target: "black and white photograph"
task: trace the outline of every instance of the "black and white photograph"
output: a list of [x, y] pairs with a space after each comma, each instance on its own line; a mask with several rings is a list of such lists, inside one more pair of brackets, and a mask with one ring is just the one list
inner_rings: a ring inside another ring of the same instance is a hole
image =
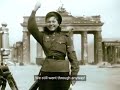
[[0, 0], [0, 90], [119, 90], [120, 88], [120, 27], [119, 23], [120, 17], [120, 0]]

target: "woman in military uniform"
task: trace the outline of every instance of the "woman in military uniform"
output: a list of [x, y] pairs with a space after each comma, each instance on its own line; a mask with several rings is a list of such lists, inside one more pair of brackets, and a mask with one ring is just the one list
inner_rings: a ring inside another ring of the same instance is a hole
[[[71, 75], [72, 76], [77, 76], [77, 74], [79, 70], [79, 66], [74, 49], [73, 48], [73, 42], [68, 34], [61, 32], [61, 28], [60, 25], [62, 22], [62, 18], [60, 14], [56, 12], [50, 12], [46, 15], [45, 19], [45, 23], [46, 25], [47, 26], [43, 27], [44, 32], [40, 32], [36, 23], [35, 16], [36, 12], [40, 7], [42, 5], [37, 2], [34, 9], [31, 14], [28, 21], [28, 29], [29, 31], [32, 35], [42, 47], [46, 56], [46, 57], [42, 65], [39, 75], [43, 77], [45, 76], [50, 77], [55, 77], [54, 80], [40, 80], [39, 85], [39, 90], [68, 90], [70, 86], [71, 82], [70, 80], [63, 80], [56, 77], [67, 77]], [[65, 60], [66, 54], [68, 58], [68, 60]], [[72, 66], [71, 67], [71, 68], [68, 67]], [[72, 83], [73, 85], [73, 80]], [[70, 61], [70, 65], [69, 63]]]

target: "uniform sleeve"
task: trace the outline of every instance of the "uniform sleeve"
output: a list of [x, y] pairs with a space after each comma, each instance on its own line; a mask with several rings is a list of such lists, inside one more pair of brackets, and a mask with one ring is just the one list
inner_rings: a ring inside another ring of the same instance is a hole
[[42, 37], [43, 39], [43, 33], [39, 31], [38, 27], [36, 23], [35, 16], [36, 12], [34, 11], [33, 10], [28, 20], [28, 27], [27, 25], [28, 30], [37, 41], [41, 44], [42, 44], [42, 39], [43, 41]]
[[70, 36], [71, 35], [68, 35], [67, 40], [67, 55], [71, 65], [71, 75], [73, 76], [77, 76], [79, 69], [79, 63], [77, 59], [75, 49], [74, 51], [73, 41]]

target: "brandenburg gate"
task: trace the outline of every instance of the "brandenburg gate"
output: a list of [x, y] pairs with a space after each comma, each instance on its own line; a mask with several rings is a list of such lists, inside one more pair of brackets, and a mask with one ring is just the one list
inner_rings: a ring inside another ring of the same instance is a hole
[[[87, 34], [93, 34], [94, 36], [94, 63], [96, 64], [101, 61], [102, 61], [102, 38], [101, 34], [102, 28], [101, 28], [103, 24], [100, 19], [100, 16], [96, 16], [84, 17], [83, 16], [79, 17], [75, 17], [71, 15], [62, 7], [61, 7], [56, 11], [58, 12], [62, 15], [63, 21], [61, 25], [63, 33], [64, 32], [66, 32], [70, 31], [66, 28], [68, 27], [69, 27], [69, 26], [73, 28], [73, 34], [81, 34], [81, 61], [82, 61], [85, 63], [83, 64], [88, 63], [88, 39]], [[30, 34], [27, 29], [27, 22], [29, 17], [25, 15], [23, 23], [21, 23], [21, 24], [23, 28], [23, 60], [24, 62], [29, 63], [30, 61]], [[43, 31], [43, 26], [45, 26], [45, 20], [44, 22], [45, 16], [36, 16], [36, 21], [40, 31]], [[37, 46], [37, 57], [35, 58], [42, 58], [43, 54], [41, 53], [43, 52], [41, 47], [38, 43]]]

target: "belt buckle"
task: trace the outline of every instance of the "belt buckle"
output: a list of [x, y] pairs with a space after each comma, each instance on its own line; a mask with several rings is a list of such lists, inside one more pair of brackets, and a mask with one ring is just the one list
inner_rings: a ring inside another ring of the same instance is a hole
[[55, 59], [55, 56], [52, 56], [53, 59]]

